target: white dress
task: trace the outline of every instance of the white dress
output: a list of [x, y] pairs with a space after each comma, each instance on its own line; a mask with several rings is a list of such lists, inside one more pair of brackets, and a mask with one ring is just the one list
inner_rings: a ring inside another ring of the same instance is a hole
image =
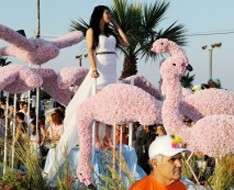
[[[104, 54], [96, 54], [96, 61], [97, 69], [99, 73], [99, 78], [95, 79], [91, 77], [91, 70], [87, 75], [81, 85], [78, 89], [74, 96], [66, 108], [64, 123], [64, 132], [59, 142], [56, 147], [56, 153], [55, 155], [56, 159], [56, 163], [52, 163], [44, 168], [44, 172], [49, 180], [53, 178], [55, 175], [59, 166], [63, 163], [66, 157], [63, 155], [67, 155], [73, 147], [79, 144], [78, 133], [78, 127], [76, 121], [77, 109], [79, 104], [89, 97], [95, 94], [95, 90], [100, 90], [107, 85], [113, 83], [117, 82], [117, 71], [116, 67], [117, 57], [116, 53], [108, 54], [102, 53]], [[99, 44], [97, 48], [96, 47], [96, 52], [116, 52], [116, 39], [113, 35], [107, 36], [103, 35], [99, 35]]]

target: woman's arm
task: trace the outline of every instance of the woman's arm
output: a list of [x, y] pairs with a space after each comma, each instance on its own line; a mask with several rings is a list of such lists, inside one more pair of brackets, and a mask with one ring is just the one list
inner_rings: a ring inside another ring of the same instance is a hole
[[119, 41], [122, 46], [128, 47], [129, 45], [128, 39], [126, 35], [121, 28], [115, 19], [112, 18], [112, 21], [111, 21], [116, 30], [119, 34], [119, 36], [117, 37]]
[[95, 56], [95, 50], [93, 48], [94, 39], [93, 38], [93, 29], [89, 28], [86, 33], [86, 41], [88, 53], [88, 61], [89, 61], [92, 72], [91, 76], [94, 78], [98, 78], [99, 77], [99, 73], [97, 72], [97, 68], [95, 58], [96, 54]]

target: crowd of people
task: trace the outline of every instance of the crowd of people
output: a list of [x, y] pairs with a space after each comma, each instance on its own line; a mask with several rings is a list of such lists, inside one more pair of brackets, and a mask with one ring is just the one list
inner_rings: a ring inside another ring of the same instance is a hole
[[[43, 164], [45, 160], [48, 150], [48, 144], [56, 144], [60, 137], [63, 131], [63, 126], [62, 124], [64, 115], [61, 107], [54, 109], [49, 114], [45, 113], [41, 113], [39, 118], [38, 125], [36, 123], [36, 117], [34, 108], [30, 107], [30, 114], [28, 111], [29, 107], [27, 101], [18, 101], [16, 108], [10, 103], [8, 109], [7, 119], [8, 125], [8, 130], [7, 134], [8, 142], [13, 143], [13, 136], [14, 134], [14, 143], [17, 144], [25, 143], [26, 139], [30, 141], [32, 148], [38, 154], [38, 158], [42, 161], [41, 163]], [[5, 125], [6, 119], [5, 121], [6, 111], [6, 101], [3, 97], [0, 102], [0, 135], [3, 140], [5, 133]], [[15, 135], [13, 132], [13, 128], [15, 124]], [[14, 109], [16, 112], [14, 117]]]
[[[171, 136], [167, 136], [164, 127], [161, 125], [143, 126], [137, 123], [133, 123], [133, 147], [128, 147], [129, 135], [129, 125], [125, 124], [116, 126], [115, 139], [117, 148], [116, 151], [118, 152], [121, 144], [122, 148], [122, 154], [128, 168], [133, 175], [135, 180], [141, 180], [131, 186], [125, 175], [126, 185], [132, 188], [132, 190], [143, 189], [164, 189], [163, 185], [173, 184], [169, 189], [185, 189], [182, 183], [178, 182], [174, 183], [181, 175], [181, 157], [177, 155], [186, 149], [179, 149], [179, 152], [169, 154], [165, 151], [169, 151], [166, 147], [170, 148], [173, 140], [160, 140], [166, 138], [171, 138]], [[12, 142], [12, 132], [13, 122], [15, 121], [16, 130], [15, 133], [15, 141], [19, 144], [24, 143], [25, 139], [29, 139], [32, 148], [36, 153], [41, 164], [41, 168], [45, 171], [50, 164], [54, 164], [53, 160], [55, 148], [61, 137], [64, 131], [63, 123], [64, 117], [64, 109], [61, 107], [53, 108], [43, 114], [40, 118], [37, 128], [35, 115], [28, 113], [28, 103], [25, 101], [21, 101], [17, 103], [15, 119], [14, 118], [14, 107], [10, 104], [8, 117], [9, 127], [8, 136], [9, 142]], [[101, 175], [110, 175], [109, 167], [112, 162], [113, 151], [114, 147], [113, 140], [113, 126], [100, 124], [98, 134], [98, 141], [96, 141], [95, 149], [95, 154], [93, 163], [95, 172]], [[3, 140], [5, 125], [5, 111], [6, 107], [5, 100], [1, 98], [0, 111], [0, 131], [1, 137]], [[74, 170], [77, 165], [77, 160], [79, 156], [79, 147], [74, 147], [68, 157], [70, 163], [73, 170], [71, 173], [75, 176], [76, 174]], [[210, 162], [210, 170], [214, 170], [214, 160], [208, 157], [205, 158], [208, 165]], [[98, 176], [95, 181], [100, 187], [103, 183]], [[20, 164], [16, 162], [16, 168], [23, 168]], [[166, 179], [165, 175], [171, 177], [171, 179]], [[158, 153], [154, 150], [163, 151]], [[202, 176], [199, 177], [202, 183]]]

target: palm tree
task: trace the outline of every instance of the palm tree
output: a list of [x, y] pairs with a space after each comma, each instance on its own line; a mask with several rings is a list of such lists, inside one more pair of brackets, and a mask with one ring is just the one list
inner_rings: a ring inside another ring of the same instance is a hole
[[192, 88], [195, 75], [190, 75], [190, 73], [187, 73], [186, 75], [181, 78], [181, 85], [185, 88]]
[[[130, 47], [124, 47], [118, 46], [119, 50], [124, 54], [124, 64], [122, 73], [120, 79], [125, 78], [129, 76], [137, 74], [137, 62], [138, 58], [144, 58], [148, 61], [148, 58], [154, 58], [158, 56], [150, 51], [152, 43], [159, 38], [167, 38], [175, 42], [180, 45], [185, 45], [186, 41], [185, 32], [184, 26], [175, 22], [174, 22], [165, 29], [159, 28], [159, 25], [164, 18], [167, 11], [169, 7], [169, 3], [164, 1], [156, 1], [153, 3], [148, 5], [146, 4], [143, 5], [138, 3], [130, 3], [126, 0], [113, 0], [112, 12], [114, 17], [119, 24], [126, 33], [129, 39]], [[71, 26], [72, 30], [80, 30], [85, 33], [88, 27], [88, 23], [81, 19], [73, 20]]]

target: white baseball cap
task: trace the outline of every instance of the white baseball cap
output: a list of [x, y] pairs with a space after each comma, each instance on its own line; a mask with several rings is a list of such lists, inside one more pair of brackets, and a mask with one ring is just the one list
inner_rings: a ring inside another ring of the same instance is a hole
[[156, 138], [150, 145], [149, 148], [149, 152], [148, 152], [150, 160], [151, 159], [155, 158], [155, 156], [159, 155], [170, 156], [168, 157], [174, 156], [182, 152], [187, 151], [189, 151], [185, 148], [182, 148], [182, 141], [180, 142], [176, 142], [176, 139], [178, 139], [178, 137], [171, 135], [166, 135], [157, 137]]

